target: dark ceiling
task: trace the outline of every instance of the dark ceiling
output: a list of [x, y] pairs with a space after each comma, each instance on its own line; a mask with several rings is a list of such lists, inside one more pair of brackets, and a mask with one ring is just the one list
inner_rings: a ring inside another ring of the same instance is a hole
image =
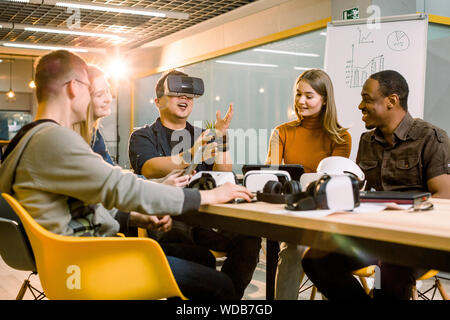
[[45, 32], [26, 31], [15, 28], [13, 29], [4, 27], [0, 29], [0, 41], [11, 41], [26, 43], [46, 45], [69, 46], [100, 48], [109, 48], [118, 46], [125, 49], [135, 48], [143, 44], [163, 37], [243, 6], [257, 0], [212, 0], [208, 1], [194, 0], [159, 0], [155, 1], [109, 0], [90, 1], [84, 0], [82, 2], [89, 2], [137, 8], [154, 9], [180, 12], [189, 14], [189, 19], [162, 18], [141, 16], [120, 13], [112, 13], [81, 9], [79, 19], [74, 21], [74, 13], [65, 8], [52, 5], [33, 4], [7, 1], [0, 1], [0, 24], [5, 22], [38, 26], [68, 29], [74, 30], [73, 22], [78, 21], [80, 27], [75, 29], [82, 31], [114, 33], [127, 37], [119, 41], [107, 38], [73, 35], [63, 35]]

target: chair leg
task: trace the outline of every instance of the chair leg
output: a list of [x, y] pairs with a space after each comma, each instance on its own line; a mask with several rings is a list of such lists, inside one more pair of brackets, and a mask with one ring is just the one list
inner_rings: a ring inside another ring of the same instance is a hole
[[31, 282], [27, 279], [25, 279], [16, 297], [16, 300], [23, 300], [23, 298], [28, 287], [30, 283]]
[[318, 287], [314, 286], [313, 285], [310, 297], [310, 300], [315, 300], [315, 297], [317, 292], [317, 288]]
[[266, 252], [265, 246], [263, 245], [261, 245], [261, 248], [263, 252], [264, 258], [266, 258], [267, 257]]
[[411, 297], [412, 295], [412, 300], [418, 300], [418, 296], [417, 289], [416, 285], [413, 285], [412, 290], [412, 292]]
[[305, 274], [302, 270], [299, 283], [302, 284]]
[[437, 287], [444, 301], [445, 300], [449, 300], [449, 297], [447, 293], [441, 283], [439, 279], [436, 278], [435, 283], [435, 284]]
[[365, 294], [369, 294], [370, 292], [370, 290], [367, 283], [366, 279], [363, 277], [359, 277], [359, 279], [365, 292], [367, 293]]
[[16, 300], [23, 300], [23, 298], [28, 288], [29, 292], [30, 291], [34, 298], [34, 300], [41, 300], [45, 298], [45, 294], [36, 288], [32, 286], [30, 280], [29, 280], [32, 275], [37, 274], [37, 273], [32, 272], [27, 279], [25, 279], [16, 297]]

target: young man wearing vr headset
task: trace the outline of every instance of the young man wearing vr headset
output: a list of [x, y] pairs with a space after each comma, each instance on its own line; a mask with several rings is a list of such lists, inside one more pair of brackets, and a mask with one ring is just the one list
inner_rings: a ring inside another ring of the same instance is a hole
[[[129, 142], [129, 156], [131, 165], [136, 174], [142, 174], [148, 178], [161, 177], [175, 169], [190, 167], [191, 162], [195, 162], [197, 172], [214, 170], [219, 171], [231, 171], [232, 167], [226, 142], [227, 131], [233, 115], [233, 108], [231, 104], [225, 116], [222, 120], [218, 110], [216, 115], [214, 143], [209, 131], [192, 126], [187, 120], [192, 111], [194, 102], [192, 98], [201, 96], [204, 90], [203, 81], [176, 70], [170, 70], [162, 75], [158, 81], [155, 89], [157, 98], [154, 100], [161, 116], [152, 124], [144, 126], [132, 133]], [[230, 276], [233, 281], [238, 298], [242, 298], [245, 289], [251, 280], [258, 261], [261, 239], [237, 234], [223, 230], [215, 231], [211, 229], [190, 226], [183, 222], [173, 219], [173, 229], [163, 234], [153, 235], [160, 243], [173, 243], [182, 245], [179, 250], [185, 250], [186, 244], [191, 245], [192, 260], [201, 258], [200, 262], [215, 268], [215, 258], [208, 249], [227, 252], [227, 257], [221, 271]], [[173, 254], [179, 256], [180, 252]], [[200, 249], [204, 254], [199, 254]]]
[[[450, 199], [450, 143], [446, 132], [420, 119], [413, 119], [407, 110], [408, 85], [405, 79], [397, 71], [387, 70], [372, 74], [364, 85], [361, 92], [362, 100], [358, 108], [362, 111], [364, 121], [367, 129], [376, 129], [362, 134], [357, 155], [357, 162], [366, 176], [366, 190], [374, 189], [378, 191], [426, 191], [431, 193], [433, 197]], [[420, 270], [379, 261], [376, 257], [363, 254], [351, 257], [336, 253], [312, 249], [307, 252], [302, 261], [305, 272], [317, 287], [328, 299], [355, 300], [367, 300], [369, 297], [351, 272], [373, 264], [380, 266], [381, 287], [374, 289], [373, 295], [375, 299], [404, 300], [410, 299], [412, 287], [417, 279], [428, 270]]]

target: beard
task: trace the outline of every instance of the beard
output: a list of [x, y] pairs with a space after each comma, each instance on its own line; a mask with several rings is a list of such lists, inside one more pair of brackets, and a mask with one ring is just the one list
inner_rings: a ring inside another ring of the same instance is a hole
[[376, 128], [376, 126], [372, 124], [367, 124], [366, 122], [365, 127], [366, 129], [371, 130]]

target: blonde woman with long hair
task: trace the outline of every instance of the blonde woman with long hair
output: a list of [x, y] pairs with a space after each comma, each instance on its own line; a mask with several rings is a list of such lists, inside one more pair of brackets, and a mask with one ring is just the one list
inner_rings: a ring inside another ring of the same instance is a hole
[[109, 85], [105, 77], [104, 71], [93, 65], [88, 65], [88, 75], [91, 85], [91, 100], [88, 107], [86, 120], [82, 122], [74, 124], [73, 127], [74, 131], [78, 132], [91, 147], [93, 151], [101, 155], [105, 161], [113, 165], [114, 165], [113, 161], [107, 149], [104, 138], [99, 129], [100, 121], [103, 118], [111, 114], [111, 107], [112, 97]]
[[[338, 156], [349, 157], [351, 149], [351, 137], [347, 130], [338, 123], [336, 107], [332, 82], [327, 73], [320, 69], [312, 69], [304, 72], [297, 78], [294, 87], [294, 109], [297, 116], [296, 120], [277, 126], [273, 132], [269, 144], [269, 149], [266, 164], [302, 164], [306, 172], [315, 172], [320, 161], [324, 158], [332, 156]], [[278, 266], [276, 276], [275, 298], [285, 300], [297, 300], [301, 275], [303, 271], [301, 264], [301, 258], [306, 247], [283, 242], [280, 249]]]

